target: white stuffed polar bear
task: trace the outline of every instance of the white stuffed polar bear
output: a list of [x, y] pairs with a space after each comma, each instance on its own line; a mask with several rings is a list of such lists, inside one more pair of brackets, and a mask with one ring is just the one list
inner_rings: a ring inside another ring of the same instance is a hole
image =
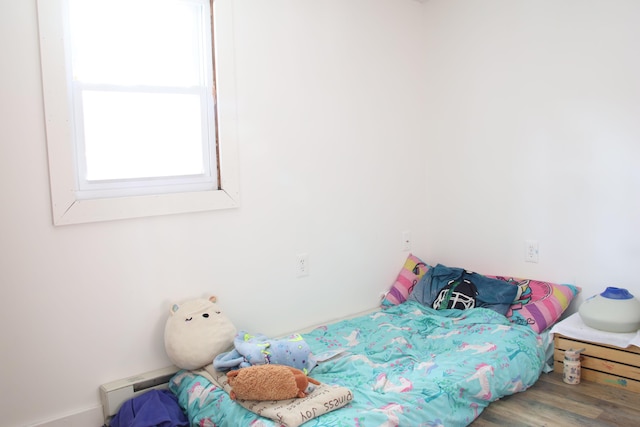
[[196, 299], [172, 306], [165, 327], [164, 339], [166, 352], [173, 364], [182, 369], [191, 370], [201, 368], [212, 363], [214, 358], [219, 354], [233, 347], [234, 338], [237, 332], [235, 326], [220, 309], [216, 303], [216, 297]]

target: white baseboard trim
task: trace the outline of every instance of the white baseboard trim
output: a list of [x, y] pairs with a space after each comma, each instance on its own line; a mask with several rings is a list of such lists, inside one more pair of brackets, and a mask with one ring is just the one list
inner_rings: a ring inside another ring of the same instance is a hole
[[104, 425], [103, 409], [101, 405], [89, 409], [56, 419], [32, 425], [31, 427], [100, 427]]

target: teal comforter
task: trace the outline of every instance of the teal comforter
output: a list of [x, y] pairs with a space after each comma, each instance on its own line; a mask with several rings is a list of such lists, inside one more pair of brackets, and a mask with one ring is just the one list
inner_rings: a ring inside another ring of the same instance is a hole
[[[353, 393], [353, 400], [343, 407], [308, 421], [303, 426], [361, 427], [396, 426], [418, 427], [423, 426], [465, 426], [472, 422], [489, 403], [504, 396], [525, 390], [537, 381], [545, 363], [546, 340], [526, 326], [512, 324], [504, 316], [485, 308], [466, 310], [435, 310], [410, 301], [393, 307], [356, 318], [322, 326], [302, 335], [315, 355], [344, 349], [339, 356], [321, 363], [311, 371], [310, 376], [324, 383], [348, 387]], [[200, 376], [182, 372], [177, 374], [170, 386], [194, 426], [240, 427], [279, 426], [275, 421], [257, 416], [230, 399], [226, 392]]]

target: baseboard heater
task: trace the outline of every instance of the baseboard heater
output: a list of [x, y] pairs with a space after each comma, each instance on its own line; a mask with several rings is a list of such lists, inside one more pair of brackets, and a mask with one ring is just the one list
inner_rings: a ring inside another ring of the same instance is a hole
[[118, 411], [120, 407], [124, 402], [152, 389], [164, 389], [168, 388], [168, 382], [175, 373], [179, 371], [179, 368], [172, 366], [165, 368], [159, 369], [108, 383], [100, 386], [100, 395], [103, 407], [105, 425], [108, 426], [110, 420]]

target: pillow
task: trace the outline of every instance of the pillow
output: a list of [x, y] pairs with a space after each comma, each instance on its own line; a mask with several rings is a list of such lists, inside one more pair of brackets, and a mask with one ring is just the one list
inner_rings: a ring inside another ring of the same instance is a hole
[[519, 290], [517, 296], [506, 315], [512, 323], [527, 325], [531, 327], [535, 332], [540, 333], [554, 324], [568, 307], [574, 296], [582, 290], [577, 286], [566, 284], [558, 284], [541, 281], [501, 276], [488, 276], [517, 286]]
[[[279, 426], [297, 427], [314, 418], [318, 417], [323, 414], [340, 408], [350, 403], [354, 397], [351, 390], [343, 386], [320, 383], [315, 390], [303, 398], [299, 398], [271, 401], [236, 400], [236, 403], [261, 416], [275, 420]], [[210, 382], [212, 387], [219, 387], [229, 393], [231, 390], [226, 373], [219, 372], [211, 364], [192, 373], [202, 376]], [[255, 425], [265, 425], [260, 422]], [[205, 388], [206, 393], [209, 388]], [[216, 405], [221, 404], [217, 401]]]
[[505, 316], [517, 297], [519, 288], [507, 282], [485, 276], [459, 268], [452, 268], [439, 264], [427, 272], [415, 287], [408, 299], [436, 309], [445, 309], [449, 308], [466, 309], [481, 307], [493, 310]]
[[410, 254], [407, 258], [401, 270], [391, 288], [385, 295], [381, 305], [383, 308], [393, 306], [402, 303], [406, 301], [413, 288], [426, 273], [430, 267], [420, 259], [412, 254]]

